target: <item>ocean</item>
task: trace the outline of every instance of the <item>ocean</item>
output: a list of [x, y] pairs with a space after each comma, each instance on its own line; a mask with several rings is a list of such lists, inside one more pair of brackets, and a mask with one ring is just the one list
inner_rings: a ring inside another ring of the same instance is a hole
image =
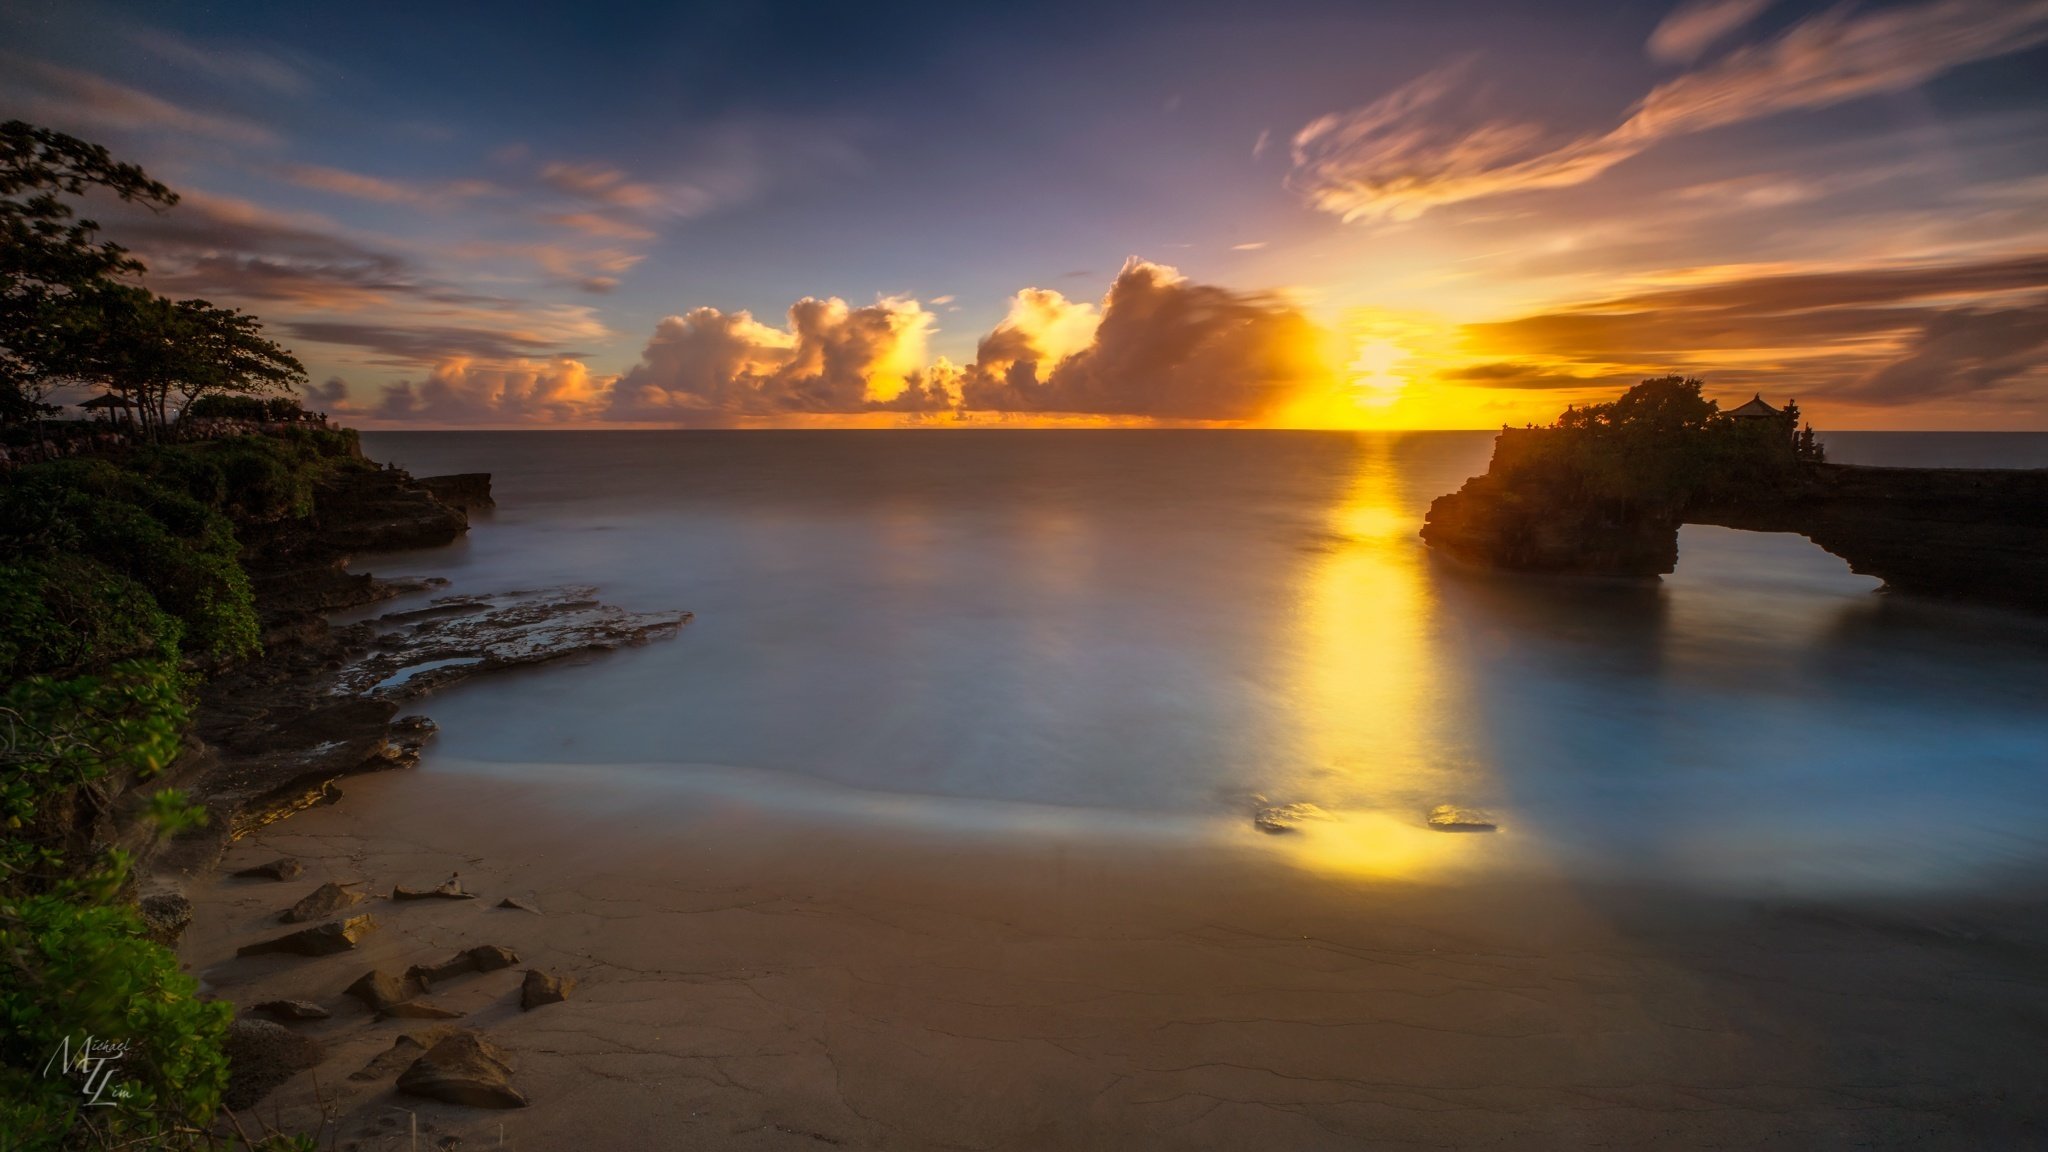
[[[455, 592], [584, 583], [626, 609], [694, 611], [680, 637], [591, 661], [469, 681], [423, 702], [443, 728], [421, 772], [575, 775], [594, 800], [643, 813], [667, 805], [785, 806], [963, 836], [1256, 837], [1249, 814], [1262, 805], [1315, 805], [1297, 833], [1269, 838], [1322, 871], [1427, 881], [1501, 870], [1638, 879], [1748, 893], [1928, 892], [2039, 880], [2048, 864], [2048, 622], [2012, 613], [1895, 598], [1801, 537], [1687, 526], [1677, 572], [1658, 583], [1608, 582], [1477, 573], [1439, 561], [1415, 535], [1430, 501], [1486, 468], [1489, 432], [954, 431], [370, 432], [365, 450], [419, 474], [488, 470], [499, 503], [453, 548], [357, 558], [360, 571], [450, 577]], [[1830, 459], [1852, 463], [2048, 468], [2048, 434], [1843, 433], [1827, 437]], [[1446, 802], [1492, 813], [1495, 834], [1431, 833], [1424, 816]]]

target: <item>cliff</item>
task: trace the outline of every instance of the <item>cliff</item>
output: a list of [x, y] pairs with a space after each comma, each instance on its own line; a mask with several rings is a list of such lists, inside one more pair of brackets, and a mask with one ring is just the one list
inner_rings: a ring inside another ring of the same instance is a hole
[[1589, 476], [1584, 457], [1553, 450], [1566, 433], [1522, 430], [1503, 433], [1488, 471], [1431, 504], [1421, 535], [1434, 549], [1463, 562], [1500, 570], [1650, 578], [1674, 571], [1678, 561], [1677, 530], [1685, 523], [1796, 533], [1845, 560], [1853, 571], [1879, 578], [1891, 589], [1919, 595], [2048, 611], [2048, 471], [1886, 468], [1795, 462], [1727, 473], [1689, 471], [1651, 457], [1624, 461], [1607, 475]]

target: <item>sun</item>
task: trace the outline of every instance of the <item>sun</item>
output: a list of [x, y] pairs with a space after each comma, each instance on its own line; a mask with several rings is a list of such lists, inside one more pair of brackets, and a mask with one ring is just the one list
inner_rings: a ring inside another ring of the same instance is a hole
[[1362, 338], [1354, 344], [1353, 356], [1347, 366], [1349, 370], [1348, 385], [1352, 392], [1354, 403], [1366, 409], [1383, 409], [1395, 403], [1408, 388], [1409, 378], [1396, 370], [1413, 357], [1410, 352], [1394, 340], [1385, 338]]

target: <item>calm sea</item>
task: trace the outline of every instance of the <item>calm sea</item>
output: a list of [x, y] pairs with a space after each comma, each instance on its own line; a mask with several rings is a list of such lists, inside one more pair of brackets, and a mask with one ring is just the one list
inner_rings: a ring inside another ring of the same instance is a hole
[[[678, 639], [567, 668], [474, 681], [429, 702], [444, 731], [424, 771], [574, 773], [624, 806], [745, 801], [999, 834], [1050, 828], [1066, 835], [1257, 837], [1247, 817], [1256, 802], [1315, 804], [1330, 815], [1290, 838], [1316, 867], [1419, 878], [1492, 867], [1642, 877], [1766, 892], [1959, 888], [2048, 876], [2048, 622], [2019, 615], [1891, 598], [1800, 537], [1687, 527], [1676, 574], [1652, 585], [1521, 578], [1464, 572], [1436, 562], [1415, 535], [1429, 501], [1485, 468], [1491, 435], [1161, 431], [371, 433], [366, 450], [418, 473], [491, 471], [499, 503], [456, 548], [360, 560], [369, 571], [448, 575], [460, 591], [586, 583], [628, 609], [692, 609], [697, 619]], [[1843, 462], [2048, 467], [2048, 434], [1836, 434], [1828, 447]], [[1441, 802], [1488, 809], [1503, 826], [1494, 836], [1429, 833], [1422, 818]]]

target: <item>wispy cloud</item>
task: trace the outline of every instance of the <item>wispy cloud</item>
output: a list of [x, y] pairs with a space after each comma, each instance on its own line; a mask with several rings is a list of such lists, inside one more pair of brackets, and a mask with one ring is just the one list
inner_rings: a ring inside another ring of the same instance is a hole
[[1579, 185], [1666, 139], [1790, 111], [1820, 108], [1867, 96], [1909, 88], [1963, 64], [2019, 51], [2048, 41], [2048, 0], [1938, 0], [1861, 12], [1839, 7], [1801, 21], [1769, 41], [1742, 47], [1656, 87], [1612, 130], [1555, 143], [1553, 134], [1539, 125], [1496, 120], [1472, 124], [1453, 107], [1469, 69], [1463, 64], [1432, 71], [1364, 108], [1318, 117], [1295, 135], [1291, 183], [1318, 207], [1349, 220], [1406, 220], [1438, 207], [1507, 193]]
[[375, 202], [431, 205], [453, 203], [504, 191], [487, 181], [472, 179], [426, 183], [380, 177], [322, 165], [291, 164], [276, 167], [276, 174], [293, 184], [310, 189]]
[[1690, 63], [1716, 44], [1754, 19], [1771, 4], [1774, 0], [1688, 0], [1668, 14], [1653, 32], [1647, 44], [1648, 51], [1653, 58], [1666, 62], [1684, 64]]
[[136, 134], [176, 133], [247, 145], [271, 145], [278, 142], [274, 132], [254, 121], [237, 115], [203, 112], [177, 105], [136, 88], [88, 72], [0, 52], [0, 90], [32, 120], [55, 127], [89, 133], [109, 131]]
[[1889, 406], [2048, 384], [2048, 253], [1978, 262], [1889, 266], [1746, 275], [1738, 268], [1697, 283], [1596, 300], [1501, 322], [1467, 326], [1468, 338], [1496, 359], [1451, 374], [1465, 381], [1512, 388], [1566, 388], [1674, 369], [1704, 372], [1723, 384], [1746, 382], [1855, 404]]

